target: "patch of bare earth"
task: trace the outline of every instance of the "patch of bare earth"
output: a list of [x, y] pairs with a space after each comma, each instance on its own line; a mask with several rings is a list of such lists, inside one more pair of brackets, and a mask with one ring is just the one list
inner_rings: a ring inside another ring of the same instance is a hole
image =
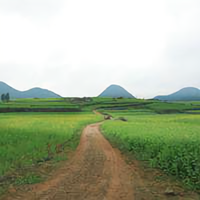
[[80, 143], [73, 157], [63, 165], [60, 169], [56, 170], [46, 182], [25, 187], [11, 190], [3, 199], [8, 200], [88, 200], [145, 200], [168, 199], [178, 199], [182, 200], [191, 199], [199, 199], [197, 195], [193, 194], [185, 194], [181, 192], [177, 193], [169, 190], [167, 195], [166, 190], [166, 184], [155, 185], [157, 184], [150, 176], [146, 177], [147, 172], [142, 171], [136, 161], [131, 164], [127, 164], [124, 160], [120, 152], [112, 147], [108, 141], [102, 135], [99, 130], [100, 123], [97, 124], [89, 125], [84, 130], [81, 137]]

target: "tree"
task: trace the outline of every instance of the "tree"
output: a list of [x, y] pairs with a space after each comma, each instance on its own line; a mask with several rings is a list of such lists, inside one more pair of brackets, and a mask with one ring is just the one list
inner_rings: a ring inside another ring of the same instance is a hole
[[1, 97], [1, 101], [4, 102], [9, 102], [10, 101], [10, 97], [9, 93], [5, 94], [2, 94]]
[[10, 98], [10, 96], [8, 92], [5, 96], [5, 101], [8, 102], [9, 102]]
[[1, 101], [4, 102], [5, 102], [5, 94], [2, 94], [1, 97]]

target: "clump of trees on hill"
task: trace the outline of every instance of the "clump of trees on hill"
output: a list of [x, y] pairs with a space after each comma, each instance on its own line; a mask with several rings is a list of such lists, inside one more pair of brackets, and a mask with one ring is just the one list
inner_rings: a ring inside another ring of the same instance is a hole
[[1, 97], [1, 101], [4, 102], [9, 102], [10, 98], [10, 97], [9, 93], [5, 93], [7, 94], [2, 94]]

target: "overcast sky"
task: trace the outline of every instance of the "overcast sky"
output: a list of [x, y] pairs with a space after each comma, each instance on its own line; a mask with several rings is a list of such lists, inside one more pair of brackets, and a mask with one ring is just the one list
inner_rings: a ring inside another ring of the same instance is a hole
[[137, 97], [144, 98], [150, 98], [160, 94], [168, 94], [187, 86], [200, 87], [200, 0], [194, 0], [74, 0], [0, 0], [0, 80], [5, 82], [19, 90], [26, 90], [36, 86], [49, 89], [63, 96], [96, 96], [111, 84], [119, 84]]

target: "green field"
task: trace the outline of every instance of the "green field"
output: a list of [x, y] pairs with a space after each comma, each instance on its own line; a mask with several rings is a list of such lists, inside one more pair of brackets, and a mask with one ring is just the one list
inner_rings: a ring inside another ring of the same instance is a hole
[[12, 100], [7, 103], [4, 103], [0, 102], [0, 109], [3, 108], [76, 108], [79, 106], [72, 102], [71, 103], [69, 99], [65, 98], [59, 98], [57, 99], [20, 99]]
[[91, 111], [95, 109], [102, 111], [113, 110], [131, 110], [129, 111], [136, 110], [148, 110], [160, 114], [176, 113], [193, 112], [198, 112], [200, 109], [200, 103], [196, 102], [163, 102], [156, 100], [133, 99], [109, 98], [99, 98], [95, 97], [93, 98], [89, 98], [89, 100], [84, 98], [72, 98], [38, 99], [18, 99], [12, 100], [7, 103], [0, 102], [0, 112], [6, 112], [10, 111], [14, 112], [18, 111], [17, 109], [21, 108], [20, 112], [22, 111], [27, 112], [27, 108], [29, 109], [28, 112], [43, 108], [49, 109], [50, 112], [52, 108], [53, 109], [77, 109], [77, 112], [84, 111]]
[[113, 143], [117, 144], [119, 148], [120, 148], [133, 153], [138, 159], [148, 161], [152, 167], [158, 167], [168, 174], [175, 176], [180, 179], [189, 187], [193, 189], [200, 189], [200, 119], [200, 115], [173, 114], [169, 115], [147, 114], [133, 114], [133, 112], [118, 112], [112, 113], [115, 116], [123, 116], [129, 121], [123, 122], [118, 120], [108, 121], [102, 125], [102, 130], [106, 137]]
[[[96, 116], [91, 113], [69, 113], [71, 114], [63, 113], [36, 113], [38, 114], [30, 113], [14, 113], [12, 114], [0, 114], [0, 177], [6, 175], [6, 174], [16, 170], [36, 163], [40, 160], [46, 159], [50, 156], [56, 155], [56, 145], [63, 144], [63, 149], [66, 145], [73, 148], [76, 147], [79, 141], [80, 132], [87, 124], [96, 122], [102, 119], [101, 116]], [[72, 141], [69, 144], [68, 141]]]
[[[111, 114], [115, 120], [119, 117], [123, 117], [129, 121], [125, 122], [117, 120], [107, 121], [102, 125], [102, 130], [105, 135], [113, 144], [117, 144], [119, 148], [128, 151], [139, 159], [147, 161], [151, 166], [162, 169], [166, 173], [174, 176], [183, 181], [190, 188], [200, 190], [200, 125], [200, 102], [163, 102], [155, 100], [112, 98], [96, 98], [69, 98], [47, 99], [18, 99], [5, 103], [0, 102], [0, 184], [3, 177], [13, 174], [18, 170], [31, 166], [35, 166], [39, 163], [50, 159], [58, 161], [63, 159], [60, 154], [57, 154], [56, 146], [60, 144], [63, 149], [68, 148], [75, 149], [79, 142], [81, 130], [88, 124], [103, 120], [101, 116], [94, 115], [91, 111], [96, 110], [104, 114]], [[35, 113], [35, 109], [41, 108], [47, 108], [46, 112], [39, 112]], [[51, 112], [54, 108], [59, 109], [76, 109], [76, 113], [71, 110], [62, 110]], [[20, 112], [15, 111], [20, 108]]]

